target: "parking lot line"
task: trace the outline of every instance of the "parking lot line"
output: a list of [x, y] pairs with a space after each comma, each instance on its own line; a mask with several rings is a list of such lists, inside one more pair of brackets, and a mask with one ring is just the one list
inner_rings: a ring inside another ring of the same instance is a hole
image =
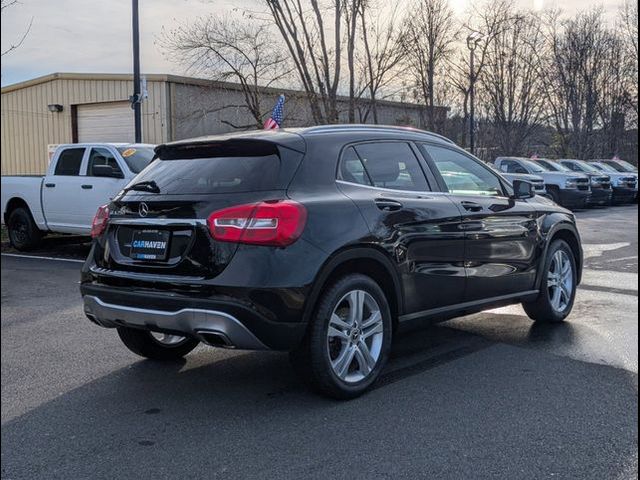
[[26, 258], [35, 259], [48, 260], [59, 261], [79, 263], [84, 263], [84, 260], [76, 259], [71, 259], [55, 257], [43, 256], [31, 255], [17, 254], [5, 253], [0, 254], [7, 257]]

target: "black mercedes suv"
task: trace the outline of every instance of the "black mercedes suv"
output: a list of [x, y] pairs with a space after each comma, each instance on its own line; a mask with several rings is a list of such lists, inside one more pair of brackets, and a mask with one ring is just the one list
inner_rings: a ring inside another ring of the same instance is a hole
[[582, 269], [582, 247], [573, 214], [535, 193], [531, 184], [515, 180], [512, 186], [497, 173], [443, 137], [411, 128], [344, 125], [214, 136], [164, 144], [156, 148], [156, 159], [107, 205], [99, 209], [92, 225], [93, 245], [82, 271], [81, 289], [86, 317], [102, 327], [115, 327], [124, 344], [135, 353], [151, 359], [168, 360], [183, 357], [201, 342], [218, 348], [289, 350], [293, 365], [316, 390], [333, 397], [351, 398], [362, 393], [375, 381], [387, 361], [394, 331], [417, 322], [439, 320], [519, 302], [534, 321], [561, 322], [571, 312]]

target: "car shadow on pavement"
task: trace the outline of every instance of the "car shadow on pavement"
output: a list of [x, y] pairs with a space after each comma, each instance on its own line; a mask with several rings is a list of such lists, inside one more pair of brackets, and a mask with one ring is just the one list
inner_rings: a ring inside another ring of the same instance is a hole
[[19, 254], [51, 256], [63, 258], [84, 259], [86, 258], [91, 247], [91, 237], [72, 235], [53, 235], [44, 237], [38, 247], [28, 252], [19, 252], [10, 245], [8, 241], [2, 242], [1, 249], [2, 253], [19, 253]]
[[[501, 344], [447, 326], [435, 326], [397, 338], [391, 360], [376, 389], [358, 399], [344, 403], [319, 397], [305, 389], [291, 371], [286, 354], [232, 352], [213, 361], [209, 348], [199, 348], [182, 363], [158, 363], [142, 360], [65, 393], [2, 425], [2, 471], [5, 478], [215, 478], [383, 478], [538, 478], [552, 474], [562, 478], [615, 478], [637, 456], [637, 411], [629, 408], [637, 402], [637, 377], [625, 371]], [[542, 341], [556, 330], [534, 328], [530, 341]]]

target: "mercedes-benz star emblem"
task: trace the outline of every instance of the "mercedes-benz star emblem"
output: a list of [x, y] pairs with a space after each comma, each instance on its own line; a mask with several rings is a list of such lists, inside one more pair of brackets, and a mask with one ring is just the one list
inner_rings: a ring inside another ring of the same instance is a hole
[[138, 211], [140, 216], [142, 217], [146, 217], [148, 215], [149, 209], [148, 205], [146, 203], [142, 202], [139, 205]]

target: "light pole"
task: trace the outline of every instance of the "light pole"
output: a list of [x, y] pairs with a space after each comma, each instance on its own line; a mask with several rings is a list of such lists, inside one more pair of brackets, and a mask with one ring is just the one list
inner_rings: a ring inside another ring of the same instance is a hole
[[470, 153], [474, 154], [475, 148], [475, 127], [474, 123], [475, 119], [475, 77], [474, 54], [476, 48], [484, 36], [478, 32], [472, 32], [467, 38], [467, 46], [470, 51], [470, 87], [469, 91], [470, 99], [470, 116], [469, 123], [470, 145]]
[[138, 0], [132, 0], [132, 21], [133, 43], [133, 95], [130, 99], [132, 103], [132, 107], [134, 111], [134, 133], [135, 143], [141, 143], [142, 139], [141, 124], [141, 105], [140, 76], [139, 32], [138, 5]]

